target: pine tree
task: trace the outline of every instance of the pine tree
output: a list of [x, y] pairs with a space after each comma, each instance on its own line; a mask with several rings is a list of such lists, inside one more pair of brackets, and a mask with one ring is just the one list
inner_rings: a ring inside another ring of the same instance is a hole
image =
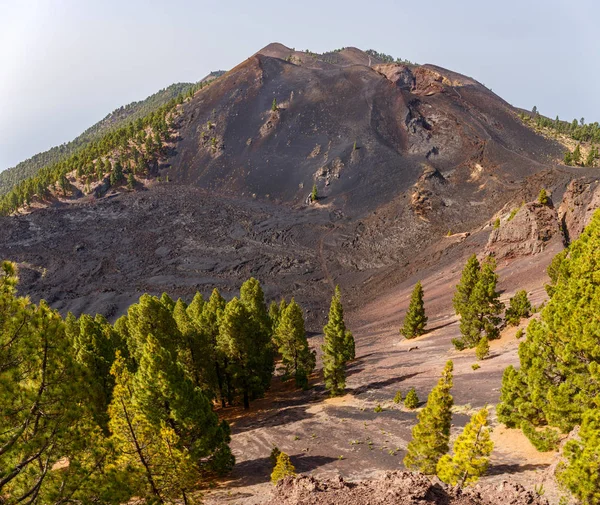
[[407, 448], [407, 453], [404, 459], [404, 463], [407, 468], [416, 470], [429, 475], [436, 474], [436, 466], [440, 458], [448, 452], [451, 422], [453, 399], [450, 393], [453, 383], [453, 361], [448, 361], [437, 384], [431, 392], [428, 398], [427, 404], [418, 414], [418, 424], [412, 429], [412, 439]]
[[425, 316], [425, 312], [423, 298], [423, 291], [421, 283], [417, 282], [412, 293], [410, 302], [403, 326], [400, 330], [400, 332], [405, 338], [410, 339], [423, 335], [428, 318]]
[[295, 469], [289, 457], [285, 452], [281, 452], [277, 459], [277, 463], [271, 475], [271, 480], [273, 484], [277, 484], [280, 480], [288, 476], [295, 476], [296, 474]]
[[419, 404], [419, 400], [416, 392], [414, 388], [411, 388], [408, 392], [405, 399], [404, 400], [404, 406], [407, 408], [412, 410], [417, 408]]
[[596, 211], [590, 223], [579, 238], [570, 245], [567, 255], [561, 258], [556, 269], [556, 283], [552, 288], [552, 297], [543, 310], [539, 320], [533, 319], [527, 327], [527, 340], [520, 345], [519, 352], [520, 366], [518, 370], [509, 368], [504, 374], [502, 388], [502, 402], [498, 407], [499, 420], [519, 427], [526, 421], [535, 426], [551, 425], [566, 433], [581, 422], [584, 412], [597, 407], [598, 384], [598, 314], [600, 310], [600, 285], [598, 281], [598, 266], [600, 262], [600, 212]]
[[124, 178], [122, 165], [120, 161], [116, 161], [114, 165], [113, 170], [111, 174], [110, 179], [111, 186], [115, 186], [122, 182]]
[[580, 164], [582, 155], [581, 154], [580, 144], [577, 144], [572, 154], [572, 158], [574, 163], [577, 165], [579, 165]]
[[480, 340], [476, 347], [476, 356], [478, 360], [483, 360], [489, 356], [490, 349], [488, 337], [484, 335]]
[[488, 411], [486, 407], [472, 416], [470, 421], [456, 440], [453, 447], [453, 455], [444, 455], [437, 464], [437, 475], [442, 481], [452, 485], [458, 485], [463, 486], [474, 483], [486, 473], [489, 463], [489, 457], [493, 449], [493, 443], [490, 438], [490, 431], [488, 427]]
[[133, 173], [131, 171], [128, 176], [128, 184], [127, 182], [128, 189], [133, 190], [135, 186], [135, 178]]
[[220, 321], [219, 327], [218, 348], [227, 358], [228, 362], [227, 370], [232, 379], [233, 387], [242, 392], [244, 408], [249, 409], [251, 398], [255, 398], [264, 392], [264, 384], [260, 374], [265, 372], [262, 368], [262, 349], [257, 345], [255, 337], [255, 326], [245, 305], [238, 298], [233, 298], [226, 306]]
[[176, 433], [182, 448], [186, 449], [194, 461], [206, 460], [205, 468], [222, 473], [228, 471], [234, 463], [228, 445], [230, 439], [228, 426], [225, 422], [219, 423], [218, 417], [212, 410], [211, 402], [199, 388], [195, 387], [191, 379], [187, 377], [176, 356], [169, 350], [161, 346], [157, 339], [149, 335], [145, 344], [138, 369], [133, 380], [133, 387], [136, 405], [141, 411], [146, 419], [157, 429], [167, 426]]
[[313, 184], [312, 190], [311, 193], [311, 202], [316, 202], [318, 199], [318, 190], [316, 184]]
[[[127, 328], [128, 336], [127, 343], [129, 352], [135, 367], [139, 362], [141, 351], [149, 334], [153, 335], [162, 346], [172, 351], [179, 349], [184, 342], [171, 311], [168, 307], [170, 303], [164, 296], [160, 301], [157, 297], [144, 294], [140, 298], [138, 303], [130, 306], [127, 315]], [[171, 302], [174, 309], [175, 302]]]
[[199, 310], [200, 300], [197, 295], [188, 308], [194, 322], [210, 346], [210, 358], [214, 372], [213, 379], [214, 377], [213, 389], [221, 400], [222, 407], [225, 407], [227, 402], [232, 405], [234, 392], [231, 378], [227, 370], [228, 364], [226, 355], [218, 348], [219, 328], [219, 322], [226, 305], [225, 299], [220, 294], [216, 287], [211, 294], [208, 302], [202, 304], [201, 313]]
[[[178, 359], [195, 386], [210, 394], [211, 398], [216, 397], [215, 384], [215, 371], [213, 363], [213, 347], [209, 335], [202, 331], [200, 327], [194, 323], [188, 312], [189, 307], [180, 299], [176, 302], [173, 312], [173, 317], [182, 336], [182, 341], [178, 351]], [[195, 298], [196, 301], [189, 312], [194, 313], [197, 309], [198, 300]]]
[[563, 454], [565, 461], [557, 470], [557, 476], [560, 483], [564, 486], [585, 505], [598, 505], [600, 501], [600, 411], [598, 407], [587, 410], [584, 415], [577, 439], [568, 441], [564, 447]]
[[77, 320], [70, 312], [65, 321], [65, 329], [67, 337], [71, 340], [76, 361], [80, 364], [84, 374], [86, 387], [91, 401], [90, 406], [93, 411], [97, 423], [106, 431], [108, 422], [107, 409], [111, 399], [114, 386], [114, 380], [110, 372], [117, 350], [124, 352], [125, 343], [121, 340], [108, 322], [101, 316], [97, 316], [95, 320], [85, 313]]
[[276, 98], [273, 98], [271, 109], [271, 111], [273, 111], [274, 112], [278, 110], [278, 107]]
[[328, 322], [324, 329], [323, 359], [325, 384], [331, 395], [334, 396], [341, 394], [345, 386], [345, 366], [348, 360], [353, 358], [354, 345], [354, 341], [350, 332], [346, 330], [340, 291], [338, 286], [336, 290], [331, 302]]
[[260, 396], [269, 389], [274, 371], [274, 360], [275, 350], [273, 344], [271, 322], [268, 314], [268, 310], [264, 298], [264, 294], [259, 281], [254, 278], [250, 278], [241, 285], [240, 292], [240, 301], [245, 307], [249, 315], [254, 349], [252, 358], [255, 362], [253, 366], [261, 382], [261, 387], [254, 390], [252, 394], [253, 398]]
[[286, 376], [295, 378], [297, 387], [306, 387], [308, 383], [308, 377], [314, 369], [316, 362], [315, 354], [309, 347], [304, 326], [304, 320], [300, 306], [292, 299], [290, 303], [281, 315], [280, 323], [278, 324], [276, 332], [276, 339], [282, 359], [283, 368]]
[[[474, 347], [478, 344], [483, 332], [489, 340], [498, 337], [498, 325], [501, 320], [498, 316], [503, 311], [504, 305], [499, 299], [499, 294], [496, 290], [498, 276], [495, 272], [496, 263], [493, 257], [487, 257], [481, 265], [474, 285], [469, 295], [467, 303], [459, 303], [461, 319], [460, 323], [461, 339], [453, 339], [453, 343], [459, 350]], [[462, 295], [458, 288], [455, 297]]]
[[538, 203], [545, 206], [549, 204], [549, 199], [547, 191], [543, 188], [542, 188], [538, 196]]
[[272, 301], [269, 307], [269, 318], [271, 322], [271, 330], [273, 333], [273, 338], [276, 337], [275, 333], [280, 320], [281, 314], [278, 302]]
[[456, 314], [460, 316], [468, 309], [469, 302], [472, 292], [479, 277], [481, 267], [476, 255], [472, 255], [468, 260], [463, 270], [460, 282], [456, 287], [456, 291], [453, 300], [453, 304]]
[[506, 323], [510, 325], [517, 326], [522, 318], [528, 318], [531, 314], [532, 307], [525, 290], [519, 290], [514, 296], [510, 298], [509, 304], [509, 308], [506, 309], [505, 316]]

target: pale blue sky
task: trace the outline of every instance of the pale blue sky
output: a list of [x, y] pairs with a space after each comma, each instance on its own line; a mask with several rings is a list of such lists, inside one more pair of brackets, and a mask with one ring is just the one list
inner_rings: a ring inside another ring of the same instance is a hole
[[433, 63], [474, 77], [514, 105], [530, 108], [535, 104], [542, 113], [567, 119], [585, 117], [587, 121], [600, 120], [600, 95], [597, 90], [600, 41], [597, 34], [600, 5], [592, 0], [516, 0], [492, 1], [486, 0], [368, 1], [346, 0], [342, 1], [202, 0], [0, 0], [0, 171], [40, 151], [69, 140], [119, 106], [144, 97], [174, 82], [196, 81], [212, 70], [230, 68], [273, 40], [292, 47], [320, 52], [344, 46], [370, 48], [421, 63]]

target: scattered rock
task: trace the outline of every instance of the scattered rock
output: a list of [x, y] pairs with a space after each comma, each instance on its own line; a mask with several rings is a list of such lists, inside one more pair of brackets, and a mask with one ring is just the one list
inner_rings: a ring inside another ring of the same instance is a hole
[[396, 471], [386, 473], [375, 479], [353, 483], [344, 481], [342, 477], [320, 481], [311, 476], [288, 477], [279, 482], [275, 488], [273, 498], [264, 505], [346, 505], [350, 503], [354, 505], [424, 505], [428, 504], [443, 505], [498, 505], [502, 504], [519, 505], [548, 505], [547, 500], [519, 485], [505, 482], [498, 486], [479, 486], [462, 489], [445, 485], [438, 480], [414, 473]]

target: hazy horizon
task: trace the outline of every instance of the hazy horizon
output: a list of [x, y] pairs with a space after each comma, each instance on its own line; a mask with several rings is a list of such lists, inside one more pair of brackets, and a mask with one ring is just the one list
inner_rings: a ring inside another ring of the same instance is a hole
[[420, 63], [432, 63], [476, 78], [514, 106], [530, 109], [535, 105], [542, 114], [568, 120], [584, 117], [588, 122], [600, 121], [600, 98], [588, 81], [593, 81], [597, 71], [593, 66], [600, 44], [593, 36], [592, 22], [600, 10], [592, 1], [580, 2], [577, 13], [567, 1], [511, 1], [498, 5], [484, 5], [473, 0], [450, 4], [434, 0], [425, 9], [405, 2], [373, 1], [366, 7], [358, 1], [305, 2], [302, 8], [269, 0], [258, 5], [235, 1], [218, 4], [177, 0], [169, 3], [137, 0], [77, 3], [73, 0], [19, 2], [0, 0], [0, 44], [0, 63], [8, 78], [0, 80], [0, 171], [56, 145], [68, 142], [118, 107], [142, 99], [175, 82], [195, 82], [214, 70], [231, 68], [271, 42], [279, 42], [287, 46], [321, 52], [347, 46], [372, 49]]

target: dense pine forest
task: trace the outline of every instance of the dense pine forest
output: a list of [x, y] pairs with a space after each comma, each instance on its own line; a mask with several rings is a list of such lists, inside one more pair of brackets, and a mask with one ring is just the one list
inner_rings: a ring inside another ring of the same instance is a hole
[[[234, 459], [229, 448], [230, 434], [227, 422], [220, 420], [215, 408], [241, 404], [246, 408], [269, 389], [277, 362], [281, 363], [281, 377], [305, 389], [315, 366], [315, 353], [308, 347], [302, 309], [294, 300], [266, 305], [260, 282], [251, 278], [242, 285], [238, 296], [226, 302], [216, 288], [206, 301], [199, 292], [188, 305], [182, 300], [145, 295], [112, 325], [101, 315], [61, 316], [43, 301], [36, 305], [16, 294], [18, 276], [15, 264], [4, 261], [0, 278], [0, 457], [0, 498], [3, 503], [124, 503], [133, 496], [148, 498], [148, 503], [195, 502], [196, 492], [233, 467]], [[340, 293], [337, 289], [332, 300], [324, 353], [329, 358], [325, 377], [334, 377], [329, 388], [332, 395], [343, 393], [346, 362], [354, 358], [354, 340], [345, 327]]]

